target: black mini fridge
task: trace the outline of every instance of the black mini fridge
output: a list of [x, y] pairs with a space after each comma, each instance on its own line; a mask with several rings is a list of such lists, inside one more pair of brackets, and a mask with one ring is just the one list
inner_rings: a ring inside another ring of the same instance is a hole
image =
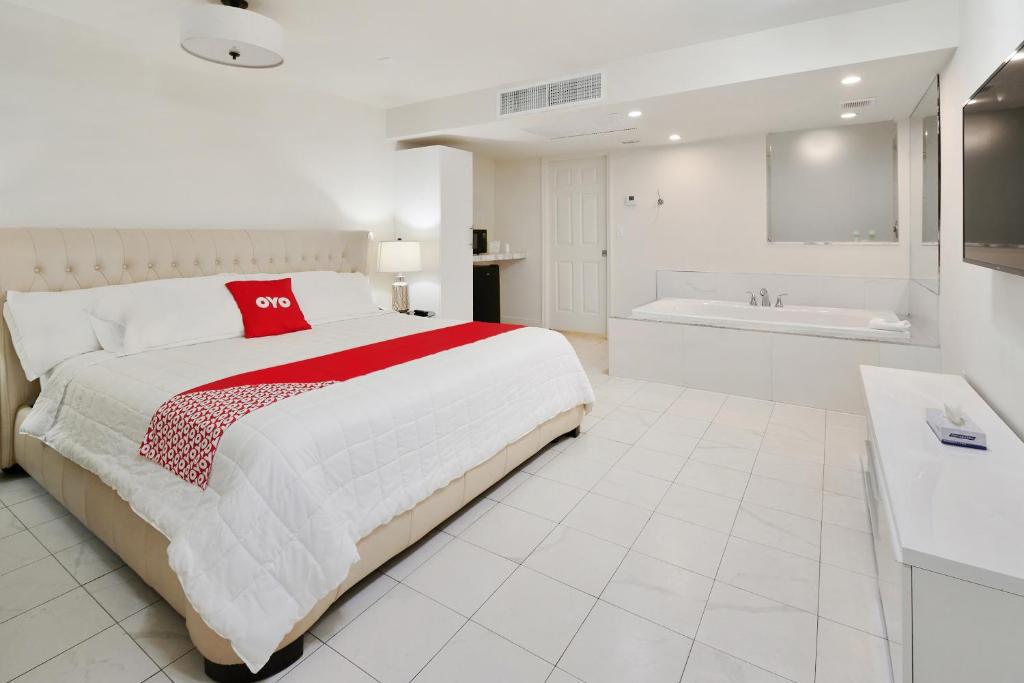
[[499, 269], [498, 265], [473, 266], [473, 321], [494, 322], [500, 322], [500, 296]]

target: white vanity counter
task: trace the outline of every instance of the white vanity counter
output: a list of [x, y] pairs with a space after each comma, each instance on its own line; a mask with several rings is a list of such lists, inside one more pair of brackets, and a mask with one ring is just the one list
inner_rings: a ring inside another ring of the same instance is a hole
[[[1024, 593], [1024, 444], [979, 396], [962, 377], [874, 367], [861, 368], [874, 443], [881, 472], [879, 484], [886, 488], [902, 562], [1022, 595]], [[958, 404], [986, 433], [990, 450], [984, 451], [941, 444], [925, 421], [925, 408], [942, 408], [943, 403]]]
[[[1024, 444], [980, 397], [962, 377], [864, 366], [861, 371], [867, 405], [870, 437], [866, 475], [879, 586], [896, 681], [934, 683], [1024, 681], [1024, 529]], [[941, 408], [943, 403], [958, 404], [986, 433], [990, 450], [983, 451], [943, 445], [925, 422], [925, 408]]]

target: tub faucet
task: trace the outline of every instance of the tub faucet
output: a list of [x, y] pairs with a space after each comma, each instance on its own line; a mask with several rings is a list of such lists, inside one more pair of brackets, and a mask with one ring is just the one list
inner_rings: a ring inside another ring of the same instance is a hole
[[750, 296], [749, 303], [750, 306], [756, 306], [758, 305], [756, 297], [752, 291], [747, 291], [746, 293]]
[[761, 307], [771, 307], [770, 297], [766, 288], [761, 288], [760, 292], [761, 298]]

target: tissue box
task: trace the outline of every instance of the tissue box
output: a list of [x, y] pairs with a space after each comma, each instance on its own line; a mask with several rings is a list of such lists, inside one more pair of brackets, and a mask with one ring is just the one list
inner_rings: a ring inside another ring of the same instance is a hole
[[930, 427], [942, 443], [981, 450], [987, 450], [986, 434], [966, 415], [964, 425], [955, 425], [947, 418], [943, 410], [937, 409], [926, 409], [926, 418]]

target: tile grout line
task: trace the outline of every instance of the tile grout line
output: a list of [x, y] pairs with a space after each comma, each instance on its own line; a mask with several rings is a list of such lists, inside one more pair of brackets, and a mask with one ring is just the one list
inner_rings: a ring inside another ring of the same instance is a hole
[[[706, 614], [708, 605], [710, 601], [711, 593], [714, 589], [714, 584], [718, 582], [718, 575], [720, 571], [722, 561], [728, 548], [729, 541], [733, 536], [733, 531], [742, 506], [743, 498], [745, 498], [747, 488], [749, 488], [750, 476], [748, 476], [744, 489], [743, 495], [740, 500], [740, 504], [737, 508], [730, 530], [727, 535], [726, 545], [719, 560], [716, 568], [715, 575], [712, 580], [712, 586], [701, 613], [694, 635], [693, 642], [695, 643], [699, 642], [697, 638], [703, 622], [703, 619]], [[690, 656], [692, 655], [693, 646], [691, 645], [690, 653], [688, 653], [686, 661], [683, 671], [680, 677], [680, 683], [685, 675], [686, 667], [689, 663]], [[760, 451], [760, 447], [764, 439], [764, 433], [762, 432], [761, 439], [757, 450]], [[756, 455], [755, 457], [755, 466], [756, 464]]]
[[[589, 617], [597, 603], [600, 601], [600, 594], [597, 596], [595, 596], [579, 589], [579, 588], [570, 585], [559, 579], [550, 576], [545, 573], [531, 568], [525, 565], [525, 561], [529, 559], [532, 555], [560, 526], [564, 526], [562, 523], [579, 505], [587, 495], [591, 495], [593, 486], [591, 489], [585, 491], [584, 496], [579, 499], [572, 507], [572, 508], [563, 515], [559, 521], [554, 522], [555, 526], [550, 530], [545, 535], [533, 548], [528, 555], [524, 558], [523, 562], [519, 562], [499, 554], [477, 545], [467, 540], [463, 541], [469, 543], [474, 546], [503, 558], [512, 562], [517, 565], [517, 569], [513, 570], [488, 596], [480, 606], [475, 609], [472, 615], [468, 618], [466, 623], [469, 623], [471, 621], [476, 625], [485, 629], [491, 632], [509, 642], [513, 644], [534, 656], [550, 664], [553, 662], [546, 660], [535, 653], [527, 649], [521, 645], [512, 641], [504, 636], [491, 630], [491, 629], [484, 625], [477, 622], [473, 619], [476, 615], [491, 598], [497, 593], [500, 588], [506, 584], [511, 577], [515, 574], [519, 567], [523, 567], [531, 571], [537, 572], [539, 574], [568, 588], [579, 592], [589, 596], [589, 597], [594, 598], [594, 602], [589, 609], [580, 624], [577, 628], [572, 637], [569, 641], [557, 660], [553, 664], [553, 668], [551, 673], [549, 673], [548, 678], [554, 670], [558, 668], [558, 664], [561, 660], [565, 653], [571, 645], [576, 636], [579, 632], [583, 625]], [[465, 622], [462, 627], [445, 642], [437, 652], [423, 665], [416, 675], [418, 676], [451, 641], [455, 636], [465, 628]], [[520, 511], [550, 522], [551, 520], [539, 516], [534, 513], [521, 509], [503, 502], [502, 500], [496, 500], [495, 505], [504, 504], [509, 507]], [[626, 548], [626, 553], [624, 553], [623, 557], [612, 573], [608, 580], [605, 584], [606, 589], [608, 583], [614, 578], [614, 574], [616, 573], [630, 551], [632, 546], [628, 547], [630, 548]], [[438, 604], [450, 610], [451, 608], [441, 603], [432, 597], [422, 593], [411, 586], [407, 586], [409, 589], [421, 594], [429, 598]], [[522, 471], [522, 468], [536, 456], [533, 456], [519, 465], [516, 469], [516, 473]], [[592, 537], [593, 538], [604, 541], [606, 539], [601, 539], [598, 537], [576, 529], [572, 527], [564, 527], [569, 528]], [[645, 528], [647, 523], [653, 516], [655, 510], [651, 510], [647, 521], [644, 525]], [[660, 626], [662, 626], [646, 618], [635, 614], [633, 615]], [[659, 504], [666, 494], [668, 489], [666, 489], [666, 493], [662, 495], [661, 499], [659, 499]], [[424, 564], [432, 558], [429, 558], [422, 563]], [[564, 448], [558, 453], [561, 454], [565, 450]], [[634, 614], [628, 610], [622, 610], [632, 614]], [[480, 520], [478, 519], [472, 524], [475, 524]], [[570, 487], [573, 488], [577, 488], [577, 490], [583, 490], [576, 487]], [[601, 594], [606, 590], [602, 588]], [[618, 546], [618, 544], [613, 544], [621, 548], [623, 546]], [[453, 536], [453, 538], [460, 538], [457, 536]], [[623, 456], [620, 456], [619, 459], [620, 461]], [[407, 585], [402, 580], [403, 585]], [[569, 485], [562, 483], [568, 487]], [[510, 491], [508, 495], [512, 495]], [[486, 495], [486, 491], [485, 493], [481, 495]], [[597, 438], [603, 438], [602, 436]], [[614, 463], [613, 465], [610, 467], [614, 467]], [[512, 476], [511, 474], [506, 476]], [[557, 483], [561, 483], [563, 482], [555, 482]], [[599, 495], [598, 493], [593, 495]], [[485, 516], [488, 513], [484, 513]], [[412, 576], [411, 572], [409, 576]], [[547, 480], [550, 481], [555, 481], [553, 480]], [[650, 428], [648, 426], [648, 431]], [[483, 516], [481, 514], [481, 519]], [[421, 564], [420, 567], [424, 565]], [[417, 566], [417, 571], [419, 568]], [[613, 605], [611, 606], [618, 607]], [[515, 488], [519, 488], [518, 486]], [[498, 484], [494, 485], [497, 486]]]
[[[573, 635], [563, 650], [555, 664], [555, 668], [559, 668], [558, 665], [562, 660], [569, 649], [592, 614], [594, 609], [601, 600], [601, 595], [603, 595], [606, 589], [608, 584], [614, 577], [617, 572], [618, 572], [629, 553], [632, 549], [636, 542], [643, 533], [643, 531], [647, 526], [649, 524], [655, 513], [655, 510], [651, 509], [650, 513], [641, 530], [627, 551], [619, 562], [614, 571], [613, 571], [601, 592], [589, 609], [577, 628]], [[668, 489], [665, 491], [659, 499], [658, 506], [667, 494]], [[619, 608], [617, 607], [619, 606], [613, 605], [611, 606]], [[692, 639], [691, 641], [691, 649], [692, 647]], [[606, 604], [612, 604], [606, 602]], [[627, 610], [623, 610], [632, 613]]]
[[71, 650], [99, 635], [119, 626], [118, 622], [114, 622], [80, 641], [77, 642], [65, 649], [18, 674], [13, 678], [8, 680], [13, 681], [24, 676], [30, 672], [61, 656]]
[[[556, 530], [558, 526], [565, 526], [563, 523], [564, 519], [574, 510], [579, 503], [578, 501], [569, 512], [564, 515], [563, 516], [560, 521], [555, 522], [555, 527], [545, 535], [544, 539], [543, 539], [533, 548], [535, 552], [536, 548], [543, 544], [546, 539]], [[498, 504], [502, 504], [502, 503], [509, 507], [520, 511], [530, 515], [538, 517], [542, 519], [547, 519], [533, 513], [529, 511], [518, 508], [507, 503], [503, 503], [503, 500], [500, 500], [490, 499], [493, 500], [496, 505]], [[661, 627], [665, 628], [667, 628], [663, 626], [646, 618], [641, 615], [638, 615], [634, 613], [627, 609], [612, 605], [613, 606], [637, 617], [643, 619], [643, 620]], [[577, 488], [577, 490], [584, 490], [569, 484], [565, 484], [565, 482], [562, 482], [557, 480], [549, 479], [548, 478], [543, 476], [538, 473], [533, 473], [532, 477], [533, 476], [539, 476], [544, 479], [547, 479], [550, 481], [554, 481], [554, 482], [568, 486], [572, 488]], [[534, 654], [528, 650], [527, 650], [517, 643], [515, 643], [507, 638], [506, 638], [500, 634], [495, 633], [495, 635], [496, 635], [504, 640], [513, 644], [531, 654]], [[547, 576], [549, 575], [542, 573], [544, 572], [538, 572], [541, 574], [547, 577], [548, 578], [563, 584], [564, 585], [570, 588], [575, 590], [579, 590], [579, 589], [575, 587], [565, 583], [553, 577]], [[484, 604], [491, 598], [494, 594], [511, 576], [511, 573], [508, 578], [506, 578], [501, 585], [500, 583], [498, 588], [497, 588], [489, 595], [487, 599], [485, 599]], [[600, 598], [600, 594], [592, 607], [590, 611], [588, 611], [587, 617], [584, 618], [583, 622], [580, 627], [581, 629], [583, 624], [589, 616], [593, 609], [596, 604], [597, 601], [600, 601], [601, 597]], [[485, 626], [474, 621], [473, 623], [478, 626], [485, 629], [492, 633], [494, 633], [494, 632]], [[608, 583], [610, 583], [611, 579], [614, 578], [614, 574], [618, 571], [618, 566], [614, 572], [613, 572], [611, 577], [609, 579], [605, 584], [605, 588], [607, 587]], [[592, 494], [596, 496], [600, 496], [600, 494], [593, 493], [592, 486], [590, 490], [586, 490], [586, 494], [584, 496], [585, 498], [587, 494]], [[432, 657], [430, 661], [432, 661], [435, 656], [439, 654], [441, 650], [443, 650], [446, 645], [447, 647], [447, 641], [446, 644], [442, 646], [440, 650]], [[657, 510], [652, 510], [649, 515], [648, 518], [648, 523], [651, 518], [652, 518], [656, 511]], [[627, 550], [627, 554], [632, 551], [633, 552], [639, 552], [637, 551], [633, 551], [632, 546], [630, 546]], [[502, 557], [504, 557], [499, 554], [495, 553], [484, 548], [482, 548], [482, 549], [492, 553], [498, 556]], [[582, 531], [580, 532], [590, 536], [594, 538], [600, 538], [595, 536]], [[482, 604], [480, 608], [479, 606], [474, 612], [473, 616], [482, 608]], [[424, 596], [429, 598], [438, 604], [440, 605], [442, 604], [438, 602], [429, 596]], [[752, 666], [754, 666], [759, 669], [764, 670], [762, 668], [752, 664], [753, 663], [746, 662]], [[464, 539], [460, 539], [462, 540], [473, 545], [477, 545], [471, 542]], [[515, 564], [519, 566], [526, 566], [522, 563], [516, 562]], [[580, 629], [578, 627], [576, 635], [575, 633], [572, 640], [574, 640]], [[658, 506], [661, 502], [664, 498], [664, 494], [659, 501]], [[658, 478], [659, 477], [655, 477], [653, 478], [658, 479], [662, 481], [666, 481], [666, 480]], [[410, 586], [406, 586], [411, 589], [415, 591], [416, 589], [415, 589]], [[458, 630], [460, 631], [466, 626], [463, 623], [463, 627]], [[472, 621], [472, 616], [466, 621]], [[550, 677], [554, 672], [554, 668], [549, 676]], [[605, 589], [603, 589], [602, 590], [601, 595], [603, 595]], [[684, 637], [686, 637], [685, 634], [678, 634]], [[615, 466], [614, 462], [611, 466], [611, 468]], [[521, 467], [516, 471], [522, 471]], [[428, 561], [429, 561], [430, 557], [428, 559], [424, 561], [424, 563]], [[739, 658], [736, 658], [741, 661], [746, 661]], [[569, 645], [571, 646], [572, 641], [571, 639]], [[673, 481], [674, 482], [670, 482], [669, 481], [670, 485], [675, 482]], [[555, 669], [557, 669], [557, 664], [556, 662]], [[673, 631], [672, 629], [668, 629], [669, 631]], [[580, 531], [580, 530], [573, 529], [576, 531]], [[447, 606], [443, 605], [442, 606], [447, 608]], [[624, 444], [628, 446], [631, 444], [626, 444]], [[619, 565], [620, 567], [621, 565], [621, 560]], [[559, 661], [561, 661], [561, 657], [560, 656]], [[625, 502], [623, 501], [616, 501], [619, 502]], [[664, 414], [664, 411], [662, 411], [662, 414]], [[511, 495], [511, 492], [509, 492], [509, 495]], [[633, 505], [629, 503], [625, 503], [631, 505]], [[734, 518], [734, 524], [735, 522], [735, 516]], [[453, 537], [457, 537], [454, 534]], [[585, 593], [587, 593], [584, 591], [580, 591]], [[567, 646], [566, 649], [567, 650], [569, 646]], [[563, 657], [565, 651], [563, 651]], [[665, 492], [667, 493], [668, 488]], [[552, 520], [546, 520], [549, 521], [554, 521]], [[748, 478], [748, 483], [749, 481], [749, 476]], [[532, 552], [531, 550], [531, 556], [532, 554], [533, 550]], [[403, 580], [403, 585], [405, 585]], [[580, 456], [583, 457], [587, 457], [585, 456]], [[579, 500], [582, 501], [582, 498]], [[611, 499], [614, 500], [618, 500], [616, 499]], [[605, 540], [603, 539], [598, 539], [601, 540]], [[685, 571], [690, 571], [691, 570], [687, 570]], [[748, 591], [743, 591], [746, 592], [750, 592]], [[731, 656], [735, 656], [733, 655], [728, 655]], [[648, 427], [649, 431], [650, 427]], [[763, 435], [762, 433], [762, 437], [763, 439]], [[602, 496], [600, 497], [604, 497], [606, 496]], [[474, 524], [476, 523], [474, 520]], [[567, 528], [571, 528], [573, 527], [569, 527]], [[681, 568], [683, 569], [685, 570], [685, 568]], [[450, 638], [448, 642], [450, 642]], [[715, 649], [717, 648], [713, 648], [711, 649]], [[593, 597], [592, 594], [591, 597]], [[525, 462], [524, 465], [526, 464]], [[684, 521], [686, 520], [681, 520]], [[646, 527], [646, 522], [645, 525]], [[700, 526], [702, 525], [697, 525]], [[635, 545], [635, 540], [634, 543]], [[476, 546], [479, 547], [481, 546]], [[618, 546], [621, 547], [623, 546]], [[786, 553], [789, 554], [791, 553]], [[625, 559], [625, 554], [624, 557]], [[527, 558], [529, 557], [528, 555]], [[532, 570], [535, 571], [537, 570]], [[710, 647], [712, 646], [707, 646]], [[428, 663], [429, 665], [429, 660]]]
[[[18, 568], [20, 569], [42, 561], [48, 558], [53, 558], [57, 563], [71, 578], [77, 585], [73, 588], [40, 604], [33, 607], [12, 618], [13, 619], [28, 613], [78, 589], [82, 589], [85, 595], [111, 619], [113, 623], [109, 626], [83, 640], [76, 643], [42, 662], [19, 674], [16, 678], [20, 677], [75, 648], [93, 638], [115, 627], [119, 628], [129, 639], [157, 668], [156, 673], [162, 672], [163, 668], [155, 661], [149, 653], [123, 626], [120, 621], [115, 618], [92, 594], [85, 585], [99, 579], [121, 569], [127, 565], [123, 563], [119, 566], [92, 579], [88, 582], [84, 583], [70, 571], [50, 549], [38, 539], [38, 536], [31, 530], [36, 527], [28, 527], [12, 510], [12, 514], [25, 526], [24, 531], [28, 532], [37, 543], [47, 551], [48, 556]], [[63, 552], [66, 550], [77, 547], [95, 539], [102, 543], [104, 542], [90, 532], [91, 537], [78, 542], [60, 550], [57, 552]], [[154, 602], [125, 617], [127, 619], [156, 603]], [[44, 523], [43, 524], [67, 517], [73, 517], [69, 510], [67, 514]], [[26, 500], [33, 500], [49, 493], [44, 490], [41, 494]], [[11, 573], [7, 571], [4, 575]], [[107, 547], [105, 543], [103, 547]]]
[[[815, 644], [814, 677], [817, 681], [818, 668], [818, 656], [820, 632], [820, 621], [822, 582], [822, 566], [825, 564], [823, 560], [823, 546], [825, 523], [823, 518], [819, 531], [819, 552], [817, 601], [816, 610], [818, 614], [815, 620]], [[824, 496], [822, 496], [822, 516], [824, 519]], [[823, 467], [823, 488], [824, 486], [824, 465]], [[826, 425], [826, 439], [827, 437], [827, 423]]]
[[[488, 631], [528, 653], [550, 664], [555, 665], [529, 650], [521, 645], [494, 631], [482, 624], [473, 620], [473, 618], [479, 611], [516, 572], [519, 567], [526, 567], [523, 562], [519, 562], [481, 546], [467, 539], [463, 539], [460, 535], [450, 534], [453, 539], [457, 538], [463, 542], [484, 551], [506, 560], [516, 565], [516, 569], [513, 569], [506, 578], [502, 580], [480, 605], [473, 612], [456, 632], [450, 637], [445, 642], [428, 660], [417, 672], [413, 679], [421, 673], [451, 641], [456, 635], [464, 629], [467, 623], [471, 622], [475, 625]], [[446, 609], [460, 616], [465, 616], [429, 595], [412, 586], [405, 583], [405, 579], [409, 578], [417, 571], [433, 558], [436, 554], [441, 552], [445, 548], [441, 548], [437, 552], [426, 559], [401, 580], [396, 580], [396, 585], [400, 584]], [[522, 484], [506, 494], [501, 500], [487, 498], [487, 491], [483, 492], [468, 505], [474, 504], [479, 499], [486, 498], [493, 501], [496, 505], [505, 505], [520, 512], [551, 522], [553, 521], [543, 517], [532, 512], [521, 509], [503, 502], [503, 499], [519, 488]], [[529, 458], [518, 466], [515, 470], [505, 475], [503, 479], [491, 486], [488, 490], [489, 491], [498, 487], [509, 478], [523, 471], [523, 466], [542, 454], [540, 452]], [[540, 547], [549, 536], [561, 525], [561, 521], [554, 522], [554, 526], [533, 548], [528, 555], [524, 558], [524, 563], [535, 550]], [[368, 610], [394, 588], [393, 585], [389, 590], [382, 595], [338, 632], [339, 633], [352, 624], [357, 619]], [[579, 591], [578, 588], [569, 585], [558, 579], [550, 577], [542, 572], [536, 572], [545, 577], [571, 589]], [[588, 490], [580, 500], [562, 517], [562, 521], [574, 510], [590, 491]], [[484, 513], [471, 524], [464, 531], [468, 530], [483, 518], [490, 510]], [[532, 571], [538, 571], [528, 567], [526, 568]], [[333, 651], [335, 649], [325, 642]], [[566, 449], [563, 449], [557, 453], [560, 453]], [[599, 537], [592, 536], [594, 539]], [[453, 518], [457, 513], [452, 515]], [[535, 475], [528, 475], [529, 476], [537, 476]], [[580, 591], [585, 594], [585, 591]], [[570, 487], [579, 489], [576, 487]], [[343, 654], [339, 652], [343, 657]]]
[[[115, 627], [119, 627], [124, 631], [120, 624], [92, 595], [81, 581], [71, 573], [49, 548], [43, 544], [32, 530], [33, 527], [26, 525], [12, 509], [11, 513], [24, 527], [23, 531], [27, 532], [49, 554], [46, 556], [3, 574], [6, 575], [45, 560], [49, 558], [53, 558], [61, 568], [75, 582], [76, 586], [64, 592], [26, 610], [2, 623], [5, 623], [37, 609], [77, 590], [82, 589], [85, 595], [102, 610], [114, 622], [109, 626], [97, 632], [44, 660], [24, 671], [18, 674], [15, 678], [21, 677], [33, 670], [77, 647], [83, 643]], [[18, 502], [25, 502], [39, 498], [49, 494], [44, 488], [39, 495]], [[54, 521], [71, 515], [69, 510], [67, 514], [47, 521]], [[69, 549], [86, 542], [87, 539], [68, 547]], [[141, 649], [131, 636], [125, 632], [132, 641]], [[152, 661], [152, 658], [143, 650], [144, 654]], [[68, 548], [64, 548], [57, 552], [62, 552]], [[160, 668], [157, 664], [157, 671], [160, 672]]]
[[[32, 606], [13, 616], [0, 621], [0, 624], [8, 622], [32, 611], [64, 596], [80, 588], [85, 588], [81, 584], [77, 582], [71, 574], [67, 572], [76, 583], [76, 585], [63, 592], [53, 596], [37, 604]], [[65, 573], [66, 569], [52, 555], [48, 555], [16, 569], [6, 573], [2, 576], [27, 568], [53, 558]]]

